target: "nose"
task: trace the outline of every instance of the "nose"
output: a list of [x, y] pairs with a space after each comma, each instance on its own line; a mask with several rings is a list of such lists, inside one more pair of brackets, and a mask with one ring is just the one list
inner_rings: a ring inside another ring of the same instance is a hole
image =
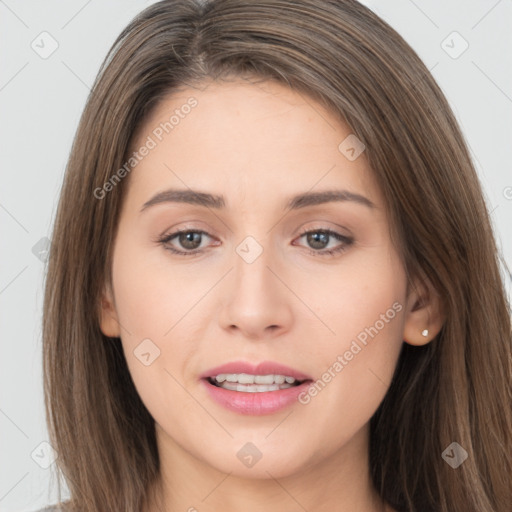
[[224, 298], [220, 312], [219, 319], [222, 329], [254, 341], [259, 340], [266, 340], [276, 337], [290, 329], [293, 317], [292, 312], [292, 304], [293, 294], [286, 286], [287, 277], [281, 266], [268, 248], [260, 248], [264, 250], [252, 261], [244, 256], [242, 250], [233, 257], [233, 269], [228, 277], [226, 285], [223, 289]]

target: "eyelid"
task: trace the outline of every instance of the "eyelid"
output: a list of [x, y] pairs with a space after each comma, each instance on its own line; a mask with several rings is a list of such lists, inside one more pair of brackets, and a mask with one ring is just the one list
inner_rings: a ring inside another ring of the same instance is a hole
[[[349, 231], [346, 227], [339, 225], [334, 225], [337, 227], [332, 227], [332, 222], [330, 227], [328, 221], [324, 221], [324, 223], [320, 223], [306, 224], [306, 226], [302, 226], [299, 231], [299, 235], [302, 235], [306, 233], [319, 231], [335, 233], [346, 238], [353, 238]], [[339, 231], [343, 231], [348, 232], [345, 234]]]

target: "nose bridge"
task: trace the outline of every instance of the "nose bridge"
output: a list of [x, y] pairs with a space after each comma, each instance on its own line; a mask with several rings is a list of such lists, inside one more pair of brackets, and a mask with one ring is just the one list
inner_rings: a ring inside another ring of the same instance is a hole
[[252, 235], [248, 235], [236, 246], [231, 284], [226, 292], [227, 296], [221, 316], [222, 327], [232, 329], [236, 327], [249, 338], [259, 338], [264, 336], [266, 329], [272, 327], [273, 332], [278, 326], [282, 328], [288, 325], [291, 319], [291, 313], [286, 296], [286, 291], [273, 272], [279, 265], [268, 240], [265, 246], [257, 240]]
[[247, 235], [238, 245], [235, 251], [237, 256], [235, 260], [234, 276], [236, 281], [236, 288], [242, 291], [246, 289], [252, 295], [258, 294], [263, 291], [270, 292], [274, 288], [270, 281], [273, 276], [268, 267], [272, 267], [272, 251], [269, 245], [269, 240], [267, 239], [265, 245], [259, 241], [252, 235]]

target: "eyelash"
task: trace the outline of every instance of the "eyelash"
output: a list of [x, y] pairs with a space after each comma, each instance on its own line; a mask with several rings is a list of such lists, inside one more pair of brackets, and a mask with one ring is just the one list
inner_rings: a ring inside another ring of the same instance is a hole
[[[328, 256], [343, 252], [354, 243], [354, 239], [350, 237], [342, 235], [329, 229], [302, 230], [298, 239], [310, 233], [320, 233], [328, 235], [344, 243], [334, 249], [322, 250], [307, 249], [309, 253], [315, 256]], [[168, 250], [177, 255], [190, 256], [196, 255], [202, 252], [202, 249], [198, 249], [191, 251], [180, 251], [166, 244], [183, 233], [197, 233], [209, 236], [207, 232], [201, 230], [189, 229], [181, 229], [183, 230], [178, 230], [168, 235], [166, 235], [158, 239], [157, 242], [164, 246], [165, 249]]]

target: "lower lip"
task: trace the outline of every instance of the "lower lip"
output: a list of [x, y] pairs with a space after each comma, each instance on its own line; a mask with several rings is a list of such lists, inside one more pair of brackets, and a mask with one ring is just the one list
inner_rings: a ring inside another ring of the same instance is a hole
[[310, 381], [306, 381], [299, 385], [275, 391], [261, 392], [242, 392], [229, 390], [213, 385], [206, 379], [201, 379], [210, 395], [217, 403], [230, 410], [241, 414], [250, 415], [261, 415], [270, 414], [284, 409], [298, 400], [298, 395], [309, 387]]

